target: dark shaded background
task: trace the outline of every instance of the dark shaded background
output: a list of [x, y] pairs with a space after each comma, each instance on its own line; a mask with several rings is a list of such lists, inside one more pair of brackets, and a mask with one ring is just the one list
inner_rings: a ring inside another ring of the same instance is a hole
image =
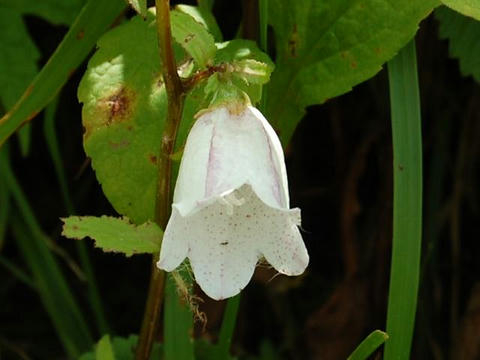
[[[268, 359], [344, 359], [370, 331], [385, 327], [392, 220], [392, 157], [387, 73], [384, 69], [372, 79], [354, 88], [352, 92], [319, 106], [310, 107], [286, 152], [292, 205], [302, 208], [304, 237], [311, 259], [307, 274], [297, 278], [278, 276], [270, 269], [261, 266], [243, 294], [233, 349], [241, 358], [271, 351], [276, 355]], [[417, 46], [423, 122], [424, 156], [424, 237], [421, 286], [412, 359], [480, 359], [480, 327], [479, 238], [480, 232], [478, 190], [478, 140], [480, 133], [480, 94], [478, 84], [460, 75], [457, 61], [448, 58], [448, 42], [438, 40], [436, 20], [431, 16], [422, 23], [417, 39]], [[0, 267], [0, 343], [20, 348], [33, 359], [59, 359], [64, 357], [60, 343], [36, 293], [20, 282], [4, 269]], [[131, 258], [103, 253], [88, 243], [110, 325], [118, 336], [138, 332], [142, 317], [150, 270], [150, 257], [137, 255]], [[81, 108], [76, 98], [76, 88], [85, 69], [85, 64], [72, 77], [61, 93], [57, 119], [57, 128], [64, 163], [77, 212], [81, 215], [117, 215], [102, 193], [82, 148]], [[44, 230], [75, 258], [73, 241], [60, 237], [61, 227], [59, 217], [67, 216], [42, 132], [43, 114], [33, 121], [33, 150], [27, 159], [21, 158], [16, 146], [12, 146], [12, 164]], [[30, 17], [26, 19], [30, 32], [43, 55], [41, 64], [45, 63], [66, 32], [66, 28], [52, 26], [38, 18]], [[251, 4], [217, 0], [214, 10], [226, 39], [234, 37], [242, 17]], [[205, 330], [198, 326], [197, 336], [216, 341], [224, 303], [206, 300], [202, 307], [209, 317]], [[86, 313], [92, 320], [85, 298], [85, 285], [62, 263], [67, 277]], [[14, 238], [9, 236], [2, 254], [23, 267], [23, 260], [17, 250]], [[247, 35], [255, 32], [255, 22], [250, 20], [244, 30]], [[456, 245], [461, 250], [452, 253]], [[458, 298], [458, 307], [452, 306]]]

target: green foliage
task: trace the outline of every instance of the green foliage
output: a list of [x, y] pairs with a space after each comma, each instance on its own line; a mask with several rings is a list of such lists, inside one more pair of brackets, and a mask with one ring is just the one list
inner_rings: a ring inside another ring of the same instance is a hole
[[53, 24], [60, 25], [58, 24], [70, 25], [74, 20], [85, 3], [85, 0], [43, 0], [39, 1], [33, 0], [0, 0], [0, 13], [6, 8], [17, 11], [18, 13], [38, 16]]
[[166, 277], [165, 294], [164, 321], [164, 343], [165, 359], [186, 360], [192, 360], [195, 358], [194, 353], [193, 325], [193, 315], [189, 305], [189, 301], [184, 298], [189, 296], [191, 289], [192, 280], [187, 270], [183, 269], [177, 273], [168, 273]]
[[[215, 59], [215, 64], [232, 64], [230, 78], [234, 85], [246, 93], [247, 93], [252, 103], [259, 103], [262, 93], [262, 85], [269, 81], [271, 72], [273, 71], [274, 65], [270, 58], [265, 53], [261, 51], [253, 41], [240, 39], [217, 44], [218, 50]], [[259, 72], [251, 72], [255, 69], [260, 70]]]
[[328, 99], [348, 92], [351, 88], [376, 74], [384, 63], [393, 57], [414, 35], [420, 22], [438, 4], [438, 0], [376, 0], [354, 1], [349, 0], [329, 1], [307, 0], [270, 0], [269, 5], [269, 23], [273, 26], [276, 42], [276, 69], [268, 86], [267, 117], [272, 124], [279, 132], [283, 143], [287, 144], [297, 124], [302, 117], [307, 106], [322, 103]]
[[386, 341], [388, 340], [388, 336], [386, 333], [379, 330], [375, 330], [366, 337], [357, 347], [354, 351], [346, 360], [365, 360], [375, 351]]
[[223, 36], [215, 18], [210, 10], [205, 7], [200, 6], [200, 7], [193, 6], [180, 4], [175, 7], [176, 10], [184, 13], [189, 15], [195, 19], [199, 23], [203, 25], [213, 36], [216, 42], [223, 41]]
[[476, 20], [480, 20], [480, 0], [441, 0], [443, 4], [460, 13], [466, 16], [472, 17], [476, 19]]
[[15, 103], [20, 97], [38, 71], [37, 64], [40, 54], [29, 35], [21, 15], [18, 11], [7, 8], [2, 8], [0, 4], [0, 69], [5, 69], [0, 72], [0, 101], [6, 110], [11, 109]]
[[89, 237], [95, 240], [95, 245], [105, 251], [118, 252], [124, 253], [127, 256], [143, 253], [156, 253], [160, 251], [160, 245], [163, 234], [162, 230], [154, 223], [148, 222], [138, 226], [132, 224], [127, 218], [117, 218], [104, 216], [100, 217], [84, 216], [86, 217], [73, 216], [62, 219], [64, 223], [62, 234], [67, 237], [80, 240], [86, 237]]
[[147, 0], [128, 0], [128, 2], [135, 11], [140, 15], [145, 18], [146, 18], [147, 14]]
[[[11, 109], [17, 100], [18, 100], [38, 71], [37, 64], [40, 54], [29, 35], [20, 12], [14, 9], [5, 8], [0, 5], [0, 69], [8, 69], [8, 71], [0, 71], [0, 103], [6, 111]], [[30, 142], [30, 127], [24, 127], [20, 133], [20, 143], [23, 155], [27, 155]]]
[[0, 152], [0, 172], [10, 195], [14, 201], [18, 211], [12, 213], [11, 220], [12, 229], [18, 246], [27, 266], [31, 271], [35, 287], [46, 310], [49, 315], [66, 352], [71, 358], [75, 358], [90, 347], [92, 343], [91, 335], [76, 301], [65, 279], [58, 263], [47, 245], [48, 239], [41, 229], [30, 206], [9, 165], [7, 153], [5, 146]]
[[212, 35], [208, 31], [205, 26], [198, 22], [191, 16], [186, 13], [179, 11], [171, 11], [171, 18], [172, 36], [192, 57], [198, 66], [202, 68], [212, 63], [216, 50], [214, 39]]
[[[98, 50], [89, 62], [88, 68], [79, 86], [78, 95], [80, 101], [84, 103], [82, 114], [85, 129], [84, 140], [85, 151], [92, 159], [92, 165], [107, 197], [117, 211], [138, 225], [154, 218], [156, 184], [158, 178], [157, 167], [157, 157], [166, 114], [166, 94], [161, 74], [159, 51], [156, 38], [155, 18], [153, 12], [148, 12], [146, 21], [137, 17], [105, 34], [98, 42]], [[195, 57], [199, 65], [211, 62], [215, 53], [214, 65], [229, 63], [231, 70], [242, 71], [232, 76], [235, 83], [255, 100], [259, 99], [260, 83], [267, 81], [273, 65], [267, 56], [259, 50], [252, 41], [237, 40], [221, 44], [212, 51], [206, 43], [213, 45], [213, 37], [205, 35], [205, 28], [188, 15], [174, 11], [172, 15], [174, 37]], [[182, 144], [194, 119], [194, 114], [208, 105], [202, 83], [186, 97], [184, 114], [176, 144]], [[198, 31], [187, 47], [184, 43], [194, 25]], [[184, 61], [184, 54], [178, 46], [176, 52], [178, 62]], [[175, 26], [186, 17], [191, 26]], [[205, 45], [207, 49], [200, 53], [194, 48]], [[186, 76], [192, 71], [188, 68], [181, 75]]]
[[[110, 337], [106, 335], [99, 341], [94, 350], [84, 354], [78, 360], [105, 360], [109, 359], [120, 360], [133, 360], [135, 357], [135, 349], [138, 339], [138, 335], [131, 335], [127, 338], [119, 337], [113, 337], [110, 341]], [[152, 360], [161, 359], [163, 351], [161, 345], [157, 343], [155, 343], [150, 357]], [[109, 353], [111, 357], [106, 357], [106, 358], [99, 356], [99, 347]]]
[[154, 218], [155, 194], [158, 175], [156, 169], [160, 140], [166, 114], [166, 96], [161, 75], [160, 60], [156, 36], [156, 29], [152, 23], [156, 17], [149, 11], [146, 22], [139, 15], [127, 23], [117, 27], [105, 34], [98, 42], [98, 49], [90, 61], [78, 89], [78, 100], [83, 103], [82, 116], [84, 128], [84, 145], [86, 153], [92, 160], [92, 165], [105, 194], [117, 211], [138, 225]]
[[467, 76], [473, 76], [476, 81], [480, 83], [480, 44], [478, 40], [480, 37], [480, 22], [457, 13], [445, 7], [441, 7], [435, 11], [435, 17], [440, 21], [439, 34], [442, 39], [448, 39], [449, 43], [449, 50], [450, 56], [458, 59], [462, 75]]
[[385, 346], [384, 359], [388, 360], [409, 359], [414, 329], [420, 273], [420, 267], [422, 236], [422, 198], [423, 190], [421, 116], [415, 41], [411, 40], [388, 65], [393, 149], [393, 177], [394, 181], [393, 198], [393, 232], [391, 265], [387, 315], [387, 332], [390, 338]]
[[125, 6], [124, 0], [89, 0], [53, 55], [34, 80], [13, 109], [0, 119], [0, 145], [24, 123], [30, 120], [44, 108], [69, 78], [72, 72], [84, 59], [93, 47], [97, 39], [115, 19]]
[[104, 335], [97, 344], [96, 347], [95, 354], [96, 360], [115, 360], [116, 358], [114, 354], [113, 347], [109, 335]]

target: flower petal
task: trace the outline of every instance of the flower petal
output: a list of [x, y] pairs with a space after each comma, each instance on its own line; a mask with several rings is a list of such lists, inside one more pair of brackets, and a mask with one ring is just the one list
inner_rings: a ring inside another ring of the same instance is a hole
[[295, 209], [287, 210], [269, 209], [266, 213], [265, 220], [261, 225], [262, 230], [270, 234], [260, 244], [260, 249], [268, 263], [269, 263], [279, 272], [289, 276], [302, 274], [309, 263], [309, 257], [298, 227], [300, 224], [300, 209]]
[[213, 299], [222, 299], [236, 295], [247, 285], [253, 274], [257, 261], [261, 256], [256, 247], [257, 237], [255, 228], [250, 225], [244, 214], [249, 205], [234, 206], [232, 215], [229, 215], [229, 208], [221, 200], [184, 219], [190, 229], [189, 240], [190, 250], [188, 256], [197, 282], [205, 293]]
[[174, 202], [182, 215], [185, 216], [211, 204], [210, 200], [230, 192], [246, 183], [251, 184], [258, 196], [269, 206], [279, 208], [288, 208], [289, 203], [287, 178], [283, 154], [279, 140], [274, 131], [260, 112], [249, 105], [239, 114], [231, 114], [227, 108], [222, 107], [211, 110], [201, 115], [192, 128], [187, 140], [175, 189]]
[[188, 225], [175, 207], [174, 207], [163, 237], [160, 254], [160, 258], [157, 263], [157, 267], [166, 271], [172, 271], [180, 265], [186, 257], [188, 252], [188, 238], [189, 230], [186, 225]]

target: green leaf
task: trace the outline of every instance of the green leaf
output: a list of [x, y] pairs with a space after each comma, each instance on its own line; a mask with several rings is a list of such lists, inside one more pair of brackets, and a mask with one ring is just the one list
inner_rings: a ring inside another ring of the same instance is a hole
[[[166, 94], [162, 77], [154, 14], [148, 11], [146, 22], [139, 16], [105, 34], [98, 43], [99, 48], [91, 59], [78, 90], [79, 100], [84, 104], [82, 112], [83, 124], [85, 128], [84, 145], [87, 155], [92, 158], [92, 165], [105, 194], [117, 212], [128, 217], [135, 225], [154, 219], [155, 197], [158, 177], [157, 160], [166, 113]], [[183, 119], [179, 131], [177, 144], [182, 144], [204, 97], [203, 93], [198, 86], [186, 99]], [[182, 56], [179, 46], [178, 57]]]
[[20, 97], [36, 74], [38, 70], [37, 65], [40, 55], [39, 51], [31, 39], [23, 21], [21, 14], [15, 10], [0, 7], [0, 69], [4, 69], [0, 72], [0, 100], [7, 111], [11, 109], [15, 103]]
[[22, 14], [35, 15], [43, 18], [53, 24], [58, 25], [58, 24], [69, 25], [74, 21], [80, 10], [86, 1], [84, 0], [40, 0], [42, 1], [34, 0], [0, 0], [0, 13], [4, 11], [4, 8], [15, 10]]
[[92, 49], [97, 39], [111, 24], [125, 6], [124, 0], [89, 0], [55, 52], [21, 97], [12, 110], [0, 119], [0, 146], [4, 143], [8, 137], [22, 125], [28, 122], [45, 107], [70, 77], [72, 73], [82, 62]]
[[409, 359], [414, 330], [420, 275], [421, 250], [422, 246], [422, 207], [423, 191], [422, 156], [421, 112], [415, 44], [413, 38], [388, 64], [393, 152], [393, 233], [386, 329], [391, 339], [385, 345], [384, 360]]
[[273, 68], [265, 63], [261, 62], [251, 59], [245, 59], [243, 60], [235, 61], [232, 63], [234, 75], [237, 76], [248, 84], [259, 84], [261, 85], [266, 83], [269, 81], [271, 72], [272, 72]]
[[449, 40], [449, 52], [450, 56], [459, 60], [460, 70], [463, 76], [473, 76], [476, 81], [480, 83], [480, 44], [478, 40], [480, 37], [480, 22], [457, 13], [445, 7], [441, 7], [435, 11], [435, 17], [440, 21], [439, 32], [440, 38]]
[[[260, 101], [262, 92], [262, 84], [268, 81], [270, 75], [274, 68], [274, 64], [266, 54], [259, 49], [255, 42], [249, 40], [238, 39], [217, 44], [218, 50], [215, 59], [215, 65], [225, 64], [232, 64], [233, 67], [238, 66], [238, 71], [247, 70], [242, 74], [241, 72], [235, 73], [232, 78], [232, 82], [243, 91], [248, 94], [252, 103], [257, 103]], [[251, 70], [261, 70], [262, 74], [260, 73], [255, 77]]]
[[102, 337], [96, 346], [96, 350], [95, 352], [96, 356], [96, 360], [115, 360], [116, 358], [113, 351], [112, 345], [110, 340], [110, 336], [107, 334]]
[[472, 17], [476, 19], [476, 20], [480, 20], [480, 0], [441, 0], [443, 4], [460, 13], [466, 16]]
[[166, 94], [162, 78], [154, 15], [148, 11], [146, 22], [139, 16], [105, 34], [98, 42], [98, 49], [90, 61], [78, 89], [78, 100], [83, 103], [82, 116], [84, 128], [84, 145], [87, 155], [92, 158], [92, 165], [107, 197], [118, 212], [128, 217], [137, 225], [153, 219], [157, 178], [157, 156], [160, 146], [160, 140], [166, 114]]
[[[119, 337], [114, 337], [111, 341], [111, 347], [114, 354], [116, 360], [133, 360], [135, 356], [135, 348], [138, 341], [138, 335], [131, 335], [127, 338]], [[159, 343], [155, 343], [153, 347], [152, 353], [150, 359], [154, 360], [162, 358], [163, 349]], [[84, 354], [78, 360], [97, 360], [96, 357], [95, 350]]]
[[214, 37], [215, 41], [219, 42], [223, 41], [223, 36], [215, 18], [211, 11], [207, 7], [203, 6], [198, 7], [194, 6], [180, 4], [174, 8], [179, 11], [189, 15], [195, 19], [199, 23], [203, 25]]
[[[7, 111], [10, 110], [23, 93], [38, 71], [37, 64], [40, 54], [37, 48], [31, 39], [29, 35], [20, 13], [16, 10], [8, 8], [4, 8], [0, 6], [0, 69], [8, 69], [8, 71], [0, 71], [0, 102]], [[29, 126], [22, 128], [19, 133], [20, 145], [23, 156], [27, 155], [30, 147], [30, 136], [31, 130]]]
[[171, 13], [171, 19], [172, 35], [175, 40], [189, 53], [200, 68], [203, 68], [212, 63], [215, 56], [216, 50], [215, 42], [213, 36], [208, 31], [205, 26], [198, 22], [191, 16], [183, 12], [174, 9]]
[[67, 218], [62, 219], [64, 223], [62, 234], [67, 237], [79, 240], [89, 237], [95, 240], [95, 245], [105, 251], [121, 252], [128, 256], [141, 253], [155, 253], [160, 251], [160, 245], [163, 234], [162, 230], [155, 223], [149, 222], [143, 224], [139, 226], [133, 225], [127, 218], [117, 218], [104, 216], [100, 217], [84, 216], [86, 217], [72, 216]]
[[146, 18], [147, 14], [147, 0], [128, 0], [128, 2], [135, 11], [143, 17]]
[[370, 78], [380, 71], [383, 64], [394, 56], [416, 33], [419, 23], [438, 4], [438, 0], [365, 0], [361, 1], [349, 0], [328, 1], [308, 0], [270, 0], [268, 21], [273, 27], [276, 40], [276, 69], [268, 86], [267, 118], [278, 131], [284, 145], [288, 142], [297, 124], [304, 114], [307, 106], [322, 103], [328, 99], [350, 91], [352, 87]]
[[371, 333], [364, 339], [347, 359], [348, 360], [365, 360], [386, 341], [387, 341], [388, 337], [386, 333], [379, 330], [376, 330]]
[[91, 335], [76, 300], [63, 274], [60, 266], [47, 245], [47, 238], [40, 227], [32, 210], [9, 164], [8, 147], [4, 146], [0, 151], [0, 173], [9, 194], [19, 211], [11, 211], [9, 219], [15, 240], [20, 252], [24, 259], [27, 266], [31, 272], [38, 294], [51, 320], [59, 338], [69, 358], [75, 358], [90, 347], [92, 343]]
[[[193, 315], [186, 300], [178, 289], [172, 272], [167, 274], [165, 289], [164, 326], [164, 337], [165, 359], [186, 360], [194, 360], [193, 318]], [[191, 286], [192, 281], [187, 271], [180, 271], [177, 275], [185, 281], [186, 286]]]

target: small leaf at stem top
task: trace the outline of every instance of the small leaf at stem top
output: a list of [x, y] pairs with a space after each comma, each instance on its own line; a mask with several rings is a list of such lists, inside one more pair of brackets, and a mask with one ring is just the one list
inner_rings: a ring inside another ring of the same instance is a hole
[[199, 67], [203, 68], [212, 63], [215, 56], [216, 50], [214, 38], [208, 31], [205, 26], [198, 22], [191, 16], [178, 10], [173, 10], [171, 13], [172, 35], [176, 42], [182, 46], [192, 57]]

